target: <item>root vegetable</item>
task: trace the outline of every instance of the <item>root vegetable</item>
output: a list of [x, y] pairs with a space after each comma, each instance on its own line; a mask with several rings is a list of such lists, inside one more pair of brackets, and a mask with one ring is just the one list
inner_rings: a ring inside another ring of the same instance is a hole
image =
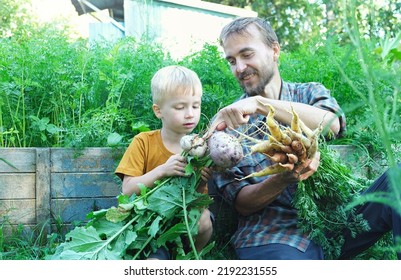
[[210, 156], [216, 166], [222, 168], [229, 168], [235, 166], [243, 157], [243, 151], [242, 146], [239, 140], [235, 136], [226, 133], [222, 131], [218, 131], [213, 133], [210, 137], [208, 141]]
[[[269, 175], [283, 172], [294, 168], [299, 164], [304, 162], [314, 156], [318, 149], [318, 142], [322, 129], [321, 125], [313, 131], [304, 124], [293, 107], [291, 112], [293, 117], [288, 127], [284, 128], [274, 119], [274, 108], [269, 104], [261, 103], [269, 108], [269, 112], [266, 118], [266, 125], [268, 132], [260, 131], [262, 133], [266, 133], [268, 136], [268, 140], [261, 141], [256, 139], [252, 141], [254, 145], [250, 147], [251, 153], [262, 153], [271, 159], [275, 164], [261, 171], [250, 174], [241, 180], [246, 178]], [[247, 139], [251, 138], [249, 135]]]
[[301, 133], [300, 122], [299, 123], [299, 118], [298, 114], [297, 114], [292, 106], [291, 107], [292, 111], [292, 115], [291, 128], [294, 132], [299, 133]]
[[304, 135], [300, 133], [296, 133], [296, 132], [289, 129], [287, 129], [286, 132], [290, 137], [291, 138], [291, 142], [288, 144], [287, 145], [291, 144], [292, 141], [296, 140], [301, 141], [305, 148], [309, 148], [311, 144], [311, 142], [309, 138], [308, 138]]
[[207, 142], [201, 137], [195, 134], [191, 135], [186, 135], [181, 138], [180, 143], [181, 148], [190, 155], [199, 157], [203, 157], [206, 153], [208, 146], [207, 147]]
[[266, 105], [269, 107], [269, 112], [267, 118], [266, 123], [271, 134], [277, 141], [281, 141], [282, 137], [282, 133], [280, 129], [279, 125], [274, 118], [275, 111], [274, 107], [269, 104]]
[[323, 128], [322, 124], [320, 124], [318, 128], [317, 128], [313, 131], [310, 141], [311, 139], [311, 145], [309, 149], [308, 150], [308, 157], [310, 158], [314, 156], [318, 149], [318, 142], [319, 136]]
[[282, 132], [279, 125], [275, 119], [274, 118], [275, 110], [273, 106], [269, 104], [264, 103], [260, 101], [259, 101], [261, 104], [269, 108], [269, 112], [266, 119], [266, 124], [269, 131], [272, 137], [274, 137], [277, 141], [281, 141], [283, 137]]
[[275, 174], [287, 171], [289, 171], [288, 167], [279, 163], [277, 163], [272, 165], [271, 165], [260, 171], [256, 172], [254, 172], [242, 178], [238, 179], [239, 181], [253, 177], [260, 177]]
[[303, 145], [301, 141], [295, 140], [293, 142], [292, 140], [291, 146], [296, 153], [302, 153], [305, 147]]
[[298, 163], [298, 158], [295, 154], [289, 153], [287, 154], [288, 160], [288, 162], [292, 164]]
[[282, 152], [277, 152], [275, 153], [271, 156], [268, 157], [273, 161], [277, 163], [286, 163], [288, 160], [288, 158], [286, 154]]

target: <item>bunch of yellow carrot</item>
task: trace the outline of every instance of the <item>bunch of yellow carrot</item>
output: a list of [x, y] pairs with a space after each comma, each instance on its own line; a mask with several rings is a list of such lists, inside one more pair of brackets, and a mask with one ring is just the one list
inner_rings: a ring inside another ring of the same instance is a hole
[[283, 172], [292, 170], [296, 165], [304, 162], [308, 159], [313, 158], [318, 149], [318, 144], [319, 136], [322, 130], [322, 125], [321, 125], [313, 131], [305, 125], [293, 108], [292, 109], [292, 118], [290, 126], [288, 127], [281, 126], [274, 118], [275, 111], [274, 107], [269, 104], [262, 104], [269, 108], [269, 112], [266, 119], [266, 127], [268, 131], [261, 131], [267, 134], [269, 140], [258, 140], [246, 135], [242, 134], [242, 136], [247, 138], [255, 143], [250, 149], [252, 153], [262, 153], [276, 163], [258, 172], [255, 172], [241, 179], [242, 180], [251, 177], [257, 177], [280, 173]]

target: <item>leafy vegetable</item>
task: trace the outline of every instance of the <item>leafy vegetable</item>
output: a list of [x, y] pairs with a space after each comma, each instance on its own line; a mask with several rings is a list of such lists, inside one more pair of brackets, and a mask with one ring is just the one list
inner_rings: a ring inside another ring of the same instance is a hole
[[326, 259], [337, 259], [340, 254], [342, 246], [344, 242], [342, 235], [343, 231], [347, 229], [355, 235], [360, 232], [368, 230], [369, 226], [367, 222], [361, 215], [357, 215], [354, 208], [347, 207], [350, 202], [367, 186], [352, 173], [352, 169], [343, 162], [336, 151], [324, 144], [320, 146], [320, 166], [313, 176], [304, 181], [299, 182], [294, 201], [294, 205], [298, 209], [299, 223], [299, 227], [316, 243], [322, 246]]
[[[198, 224], [202, 209], [208, 206], [213, 200], [207, 195], [195, 191], [201, 177], [201, 167], [212, 165], [212, 160], [207, 156], [200, 158], [187, 155], [188, 164], [186, 168], [187, 177], [170, 177], [156, 183], [155, 187], [151, 189], [142, 186], [140, 195], [134, 195], [130, 197], [123, 195], [118, 195], [118, 206], [91, 212], [87, 216], [90, 220], [85, 226], [77, 227], [65, 235], [67, 239], [57, 247], [55, 252], [49, 259], [90, 260], [105, 259], [109, 260], [130, 259], [143, 259], [160, 247], [166, 247], [171, 245], [174, 257], [178, 259], [199, 259], [213, 248], [212, 242], [199, 253], [195, 250], [193, 236], [197, 234]], [[183, 238], [188, 238], [192, 251], [185, 252]]]

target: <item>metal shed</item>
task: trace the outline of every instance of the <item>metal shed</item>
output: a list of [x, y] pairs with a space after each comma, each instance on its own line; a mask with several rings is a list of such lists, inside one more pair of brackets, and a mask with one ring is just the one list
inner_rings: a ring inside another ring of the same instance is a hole
[[224, 25], [234, 18], [242, 16], [257, 16], [257, 13], [249, 10], [197, 0], [154, 0], [150, 1], [140, 0], [71, 0], [79, 14], [92, 13], [95, 17], [97, 12], [108, 9], [109, 13], [108, 20], [103, 19], [99, 19], [99, 23], [91, 24], [90, 29], [90, 37], [92, 41], [101, 38], [110, 40], [126, 36], [132, 36], [138, 39], [146, 38], [150, 40], [161, 44], [175, 56], [181, 56], [200, 49], [206, 43], [216, 43], [221, 29]]

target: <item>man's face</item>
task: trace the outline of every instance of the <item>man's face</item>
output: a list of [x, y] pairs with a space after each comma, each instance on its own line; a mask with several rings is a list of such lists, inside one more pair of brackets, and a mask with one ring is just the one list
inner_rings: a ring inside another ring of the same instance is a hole
[[274, 58], [275, 52], [272, 48], [268, 47], [260, 37], [260, 33], [255, 26], [252, 25], [247, 28], [247, 32], [243, 34], [232, 34], [223, 42], [223, 46], [227, 61], [230, 63], [231, 70], [239, 82], [241, 86], [250, 96], [259, 95], [264, 95], [265, 86], [270, 83], [275, 74], [277, 67], [277, 62]]

